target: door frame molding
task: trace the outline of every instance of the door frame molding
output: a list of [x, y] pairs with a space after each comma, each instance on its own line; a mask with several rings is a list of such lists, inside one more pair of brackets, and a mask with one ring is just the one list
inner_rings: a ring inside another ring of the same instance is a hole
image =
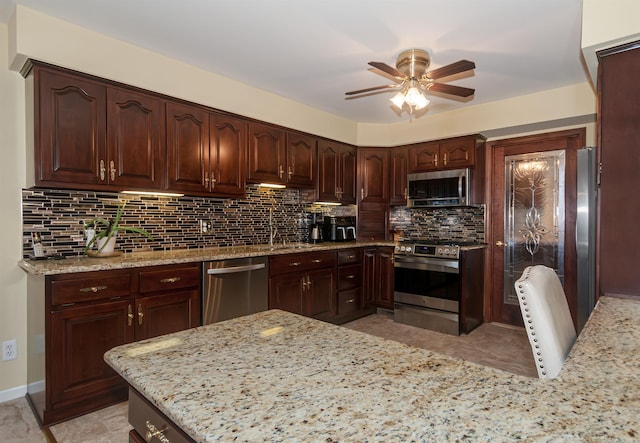
[[[586, 127], [578, 127], [578, 128], [493, 140], [486, 142], [485, 185], [485, 200], [487, 204], [485, 211], [485, 238], [488, 245], [485, 262], [484, 309], [484, 321], [497, 321], [494, 317], [493, 306], [494, 275], [493, 268], [495, 241], [493, 234], [494, 209], [492, 203], [494, 197], [493, 193], [496, 184], [493, 167], [496, 148], [501, 147], [509, 147], [547, 141], [560, 138], [569, 139], [575, 139], [576, 152], [573, 153], [573, 160], [571, 160], [572, 155], [567, 154], [565, 167], [567, 171], [565, 178], [566, 195], [572, 192], [575, 201], [575, 184], [572, 189], [566, 183], [575, 183], [576, 179], [575, 161], [578, 149], [586, 146]], [[566, 212], [565, 225], [573, 228], [565, 230], [565, 250], [570, 247], [575, 249], [575, 227], [576, 217], [575, 210]], [[576, 286], [577, 282], [575, 275], [575, 263], [568, 263], [565, 255], [565, 284]], [[566, 199], [568, 205], [571, 199]], [[570, 275], [567, 279], [568, 270]], [[576, 296], [575, 291], [572, 296]]]

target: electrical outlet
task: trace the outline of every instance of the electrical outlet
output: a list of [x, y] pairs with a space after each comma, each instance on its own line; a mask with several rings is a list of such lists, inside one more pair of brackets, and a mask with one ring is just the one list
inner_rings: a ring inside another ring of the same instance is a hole
[[211, 220], [206, 220], [202, 219], [204, 220], [198, 220], [199, 225], [200, 233], [204, 234], [211, 233], [213, 224]]
[[12, 360], [17, 358], [17, 342], [14, 338], [13, 340], [2, 341], [2, 361]]

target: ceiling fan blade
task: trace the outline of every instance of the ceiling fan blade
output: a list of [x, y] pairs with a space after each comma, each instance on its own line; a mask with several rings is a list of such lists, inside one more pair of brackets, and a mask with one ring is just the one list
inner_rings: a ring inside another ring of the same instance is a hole
[[377, 62], [373, 61], [368, 63], [369, 65], [374, 67], [395, 77], [401, 80], [402, 80], [406, 78], [406, 76], [395, 68], [392, 67], [382, 62]]
[[368, 92], [385, 89], [392, 88], [399, 86], [394, 84], [395, 85], [386, 85], [368, 88], [353, 91], [347, 92], [346, 91], [345, 95], [354, 95], [363, 93]]
[[431, 71], [426, 73], [427, 77], [434, 80], [470, 70], [475, 69], [475, 63], [471, 61], [465, 60], [460, 60], [460, 61], [453, 63]]
[[475, 93], [475, 89], [452, 85], [440, 83], [433, 83], [427, 86], [428, 90], [447, 94], [454, 95], [462, 97], [469, 97]]

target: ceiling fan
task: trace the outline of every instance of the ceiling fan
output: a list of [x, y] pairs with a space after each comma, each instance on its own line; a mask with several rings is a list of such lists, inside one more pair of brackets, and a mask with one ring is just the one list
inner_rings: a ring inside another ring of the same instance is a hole
[[470, 70], [475, 69], [475, 62], [463, 60], [427, 72], [430, 62], [430, 57], [427, 51], [420, 49], [410, 49], [401, 52], [397, 58], [395, 68], [383, 62], [369, 62], [368, 64], [394, 77], [396, 84], [384, 85], [347, 92], [344, 94], [351, 96], [375, 91], [396, 88], [400, 90], [391, 99], [392, 103], [400, 110], [407, 103], [410, 113], [423, 108], [430, 103], [422, 91], [433, 91], [461, 97], [469, 97], [475, 93], [474, 89], [442, 83], [437, 83], [436, 80]]

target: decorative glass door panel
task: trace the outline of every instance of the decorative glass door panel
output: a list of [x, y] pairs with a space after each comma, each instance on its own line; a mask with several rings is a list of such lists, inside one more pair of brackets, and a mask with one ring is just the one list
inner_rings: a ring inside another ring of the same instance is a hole
[[519, 305], [514, 290], [514, 284], [527, 266], [540, 264], [553, 268], [564, 282], [565, 208], [565, 150], [551, 151], [505, 156], [504, 267], [504, 304]]

